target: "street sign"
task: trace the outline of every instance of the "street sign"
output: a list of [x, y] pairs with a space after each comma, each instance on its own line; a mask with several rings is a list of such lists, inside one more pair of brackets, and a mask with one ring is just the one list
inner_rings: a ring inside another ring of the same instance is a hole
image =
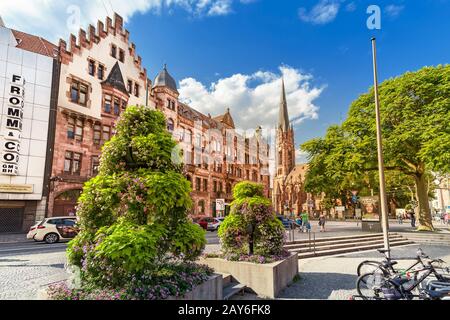
[[216, 210], [219, 211], [225, 211], [225, 199], [216, 199]]

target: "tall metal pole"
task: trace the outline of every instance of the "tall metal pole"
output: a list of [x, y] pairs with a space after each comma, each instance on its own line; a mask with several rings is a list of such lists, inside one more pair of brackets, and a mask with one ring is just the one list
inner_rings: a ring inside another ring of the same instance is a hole
[[[372, 38], [373, 61], [374, 79], [375, 104], [376, 108], [377, 143], [378, 159], [379, 170], [380, 190], [380, 199], [382, 219], [383, 236], [384, 240], [384, 246], [385, 250], [390, 250], [389, 237], [389, 226], [388, 211], [386, 191], [385, 180], [383, 151], [382, 138], [381, 125], [380, 106], [378, 90], [377, 59], [376, 43], [376, 39]], [[388, 251], [388, 255], [390, 258], [390, 251]]]

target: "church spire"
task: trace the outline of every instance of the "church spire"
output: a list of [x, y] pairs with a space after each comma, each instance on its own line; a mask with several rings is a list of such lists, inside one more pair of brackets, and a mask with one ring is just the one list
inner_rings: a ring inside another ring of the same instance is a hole
[[284, 78], [282, 78], [282, 88], [280, 104], [279, 115], [279, 128], [281, 128], [284, 132], [288, 132], [289, 128], [290, 128], [289, 123], [289, 118], [287, 105], [286, 94], [285, 89]]

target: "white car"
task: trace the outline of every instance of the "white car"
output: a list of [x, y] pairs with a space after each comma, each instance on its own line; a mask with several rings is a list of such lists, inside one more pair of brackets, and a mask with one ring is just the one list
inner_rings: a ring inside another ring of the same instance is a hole
[[79, 230], [76, 225], [77, 221], [76, 217], [71, 216], [69, 217], [55, 217], [47, 218], [35, 225], [31, 227], [27, 235], [27, 239], [32, 239], [38, 242], [44, 241], [49, 244], [56, 243], [60, 241], [67, 241], [72, 239], [78, 234]]
[[208, 221], [208, 223], [207, 230], [212, 232], [217, 231], [220, 226], [221, 225], [225, 218], [211, 218], [211, 221]]

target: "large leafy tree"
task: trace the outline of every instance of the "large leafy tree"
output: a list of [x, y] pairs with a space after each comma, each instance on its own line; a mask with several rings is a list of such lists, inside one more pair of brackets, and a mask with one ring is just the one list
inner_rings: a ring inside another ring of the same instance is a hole
[[[387, 80], [380, 85], [380, 95], [383, 142], [386, 170], [399, 172], [413, 180], [418, 204], [418, 219], [421, 230], [433, 230], [432, 220], [429, 205], [429, 175], [430, 171], [445, 173], [450, 172], [450, 65], [444, 66], [426, 67], [416, 72], [409, 72], [399, 77]], [[322, 186], [326, 192], [342, 184], [348, 174], [364, 175], [378, 170], [377, 155], [375, 112], [374, 90], [372, 89], [367, 93], [362, 95], [351, 105], [348, 117], [342, 125], [330, 127], [325, 137], [307, 142], [301, 148], [310, 154], [310, 171], [307, 178], [307, 187], [316, 192]]]

